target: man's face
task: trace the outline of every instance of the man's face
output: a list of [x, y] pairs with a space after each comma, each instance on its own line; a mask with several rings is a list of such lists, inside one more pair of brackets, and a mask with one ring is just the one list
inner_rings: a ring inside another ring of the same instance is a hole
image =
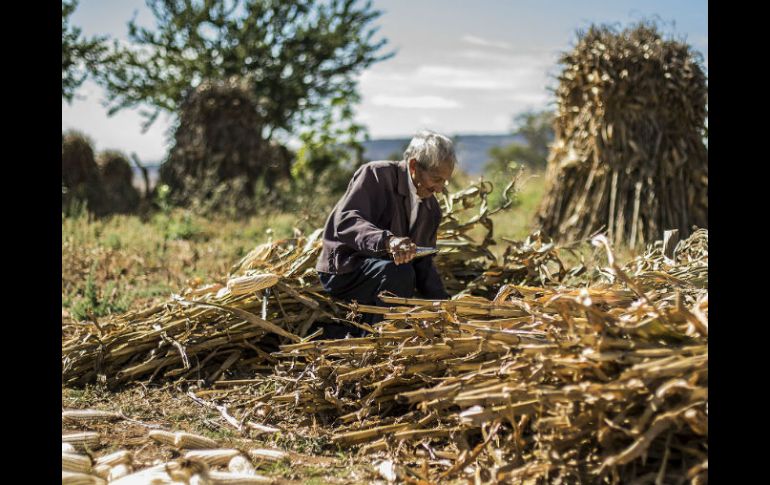
[[451, 176], [453, 171], [452, 165], [448, 163], [442, 163], [436, 168], [432, 170], [426, 170], [420, 167], [415, 159], [409, 160], [409, 168], [411, 172], [413, 181], [415, 184], [418, 197], [425, 198], [443, 190]]

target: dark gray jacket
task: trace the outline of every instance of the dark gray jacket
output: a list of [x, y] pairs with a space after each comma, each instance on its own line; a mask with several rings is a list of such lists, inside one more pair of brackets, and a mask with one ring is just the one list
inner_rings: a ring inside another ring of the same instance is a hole
[[[374, 161], [361, 166], [354, 174], [345, 194], [337, 204], [327, 220], [323, 236], [323, 247], [316, 266], [317, 271], [334, 274], [343, 274], [356, 270], [367, 257], [388, 258], [385, 242], [389, 236], [408, 237], [417, 245], [435, 247], [437, 231], [441, 218], [441, 210], [434, 196], [422, 200], [414, 226], [409, 230], [409, 215], [412, 210], [406, 161]], [[448, 298], [431, 256], [413, 260], [417, 281], [417, 290], [426, 298]]]

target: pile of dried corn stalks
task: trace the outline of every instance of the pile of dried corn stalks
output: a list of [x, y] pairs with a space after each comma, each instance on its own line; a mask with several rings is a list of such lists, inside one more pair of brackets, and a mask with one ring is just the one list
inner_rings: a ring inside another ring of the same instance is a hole
[[689, 235], [691, 226], [708, 227], [708, 178], [707, 149], [703, 140], [707, 111], [707, 84], [700, 57], [687, 44], [662, 38], [654, 26], [641, 25], [618, 32], [608, 27], [592, 27], [581, 37], [573, 50], [562, 57], [563, 70], [557, 92], [558, 106], [555, 123], [556, 138], [549, 157], [546, 194], [541, 204], [538, 217], [544, 231], [552, 236], [572, 240], [586, 237], [597, 230], [607, 231], [614, 244], [626, 243], [631, 247], [659, 239], [665, 229], [679, 229], [684, 237]]
[[[331, 300], [324, 294], [314, 270], [315, 262], [321, 248], [321, 229], [308, 236], [266, 243], [257, 247], [231, 268], [231, 276], [226, 284], [213, 284], [186, 289], [160, 305], [126, 313], [100, 323], [88, 322], [64, 325], [62, 356], [63, 380], [66, 384], [105, 383], [110, 387], [139, 379], [160, 377], [212, 382], [226, 371], [244, 373], [269, 369], [276, 360], [268, 354], [282, 343], [301, 341], [319, 322], [346, 321], [353, 326], [362, 326], [346, 317], [351, 307]], [[539, 238], [523, 243], [517, 250], [518, 260], [498, 265], [488, 246], [493, 243], [491, 214], [511, 206], [510, 194], [515, 180], [505, 189], [505, 205], [491, 211], [486, 201], [492, 185], [480, 182], [456, 194], [447, 194], [444, 203], [445, 218], [441, 227], [437, 264], [450, 292], [471, 291], [492, 294], [504, 283], [529, 284], [543, 281], [558, 282], [564, 273], [556, 248]], [[468, 233], [477, 226], [485, 227], [488, 232], [481, 243], [476, 243]], [[477, 208], [479, 212], [469, 217], [462, 213]], [[548, 266], [561, 268], [554, 273]]]
[[492, 301], [470, 296], [452, 301], [384, 298], [393, 308], [359, 308], [386, 313], [374, 336], [338, 341], [315, 341], [282, 345], [274, 375], [243, 381], [217, 383], [217, 389], [200, 393], [217, 398], [233, 416], [250, 416], [257, 412], [268, 423], [321, 426], [339, 446], [362, 445], [362, 451], [381, 455], [384, 474], [398, 476], [402, 481], [431, 482], [463, 476], [483, 482], [602, 483], [705, 481], [708, 467], [708, 364], [707, 231], [699, 231], [678, 246], [675, 260], [667, 259], [656, 246], [624, 268], [617, 267], [604, 237], [594, 241], [606, 249], [610, 265], [599, 272], [601, 281], [581, 290], [506, 285]]
[[[63, 379], [67, 384], [101, 381], [112, 384], [159, 377], [196, 381], [189, 395], [215, 406], [230, 425], [245, 433], [288, 428], [310, 430], [341, 446], [360, 445], [362, 452], [376, 454], [378, 473], [388, 480], [427, 483], [466, 477], [480, 482], [567, 483], [706, 482], [708, 467], [708, 232], [701, 229], [669, 251], [661, 241], [622, 269], [616, 264], [608, 241], [600, 236], [593, 241], [606, 254], [607, 266], [583, 275], [583, 284], [567, 286], [558, 284], [583, 271], [565, 268], [552, 244], [536, 234], [523, 243], [511, 244], [501, 264], [448, 257], [442, 269], [472, 288], [449, 302], [384, 297], [391, 308], [336, 304], [321, 294], [312, 270], [319, 248], [319, 234], [259, 246], [234, 267], [228, 284], [187, 289], [163, 305], [118, 317], [106, 323], [73, 325], [64, 328]], [[312, 322], [336, 319], [354, 323], [355, 311], [384, 312], [385, 321], [372, 328], [371, 337], [329, 341], [309, 339]], [[457, 247], [465, 243], [486, 258], [484, 243], [474, 246], [459, 223], [441, 226]], [[477, 222], [490, 215], [483, 202]], [[482, 187], [475, 194], [484, 200]]]

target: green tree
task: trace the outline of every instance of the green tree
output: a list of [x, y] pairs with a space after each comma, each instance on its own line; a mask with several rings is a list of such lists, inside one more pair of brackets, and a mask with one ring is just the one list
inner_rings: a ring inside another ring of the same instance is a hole
[[138, 27], [133, 19], [128, 25], [132, 47], [119, 49], [120, 61], [115, 68], [104, 72], [98, 80], [107, 89], [109, 114], [131, 107], [147, 107], [145, 129], [149, 127], [161, 112], [176, 112], [187, 93], [203, 81], [228, 79], [234, 76], [249, 80], [259, 104], [259, 115], [264, 120], [263, 139], [270, 140], [277, 129], [289, 133], [299, 125], [326, 132], [332, 130], [331, 126], [347, 122], [346, 132], [358, 133], [362, 127], [352, 124], [351, 104], [357, 100], [356, 75], [373, 63], [387, 58], [393, 54], [377, 55], [387, 40], [373, 40], [377, 30], [369, 25], [382, 13], [372, 9], [370, 1], [361, 6], [353, 0], [147, 0], [156, 20], [156, 29]]
[[81, 29], [70, 25], [70, 17], [77, 7], [77, 0], [66, 1], [62, 0], [62, 97], [70, 103], [74, 99], [75, 91], [83, 84], [89, 73], [108, 60], [108, 48], [106, 42], [106, 37], [94, 37], [89, 40], [81, 36]]
[[553, 119], [554, 114], [550, 111], [537, 112], [529, 111], [517, 115], [514, 119], [513, 135], [520, 135], [526, 140], [526, 144], [514, 143], [504, 147], [493, 147], [489, 153], [490, 158], [484, 170], [491, 173], [498, 172], [507, 173], [512, 169], [511, 164], [524, 165], [536, 169], [542, 169], [546, 166], [550, 143], [554, 140]]
[[514, 120], [514, 132], [523, 136], [526, 140], [529, 147], [532, 151], [543, 159], [547, 159], [549, 149], [549, 145], [553, 142], [554, 136], [553, 124], [554, 118], [554, 113], [550, 111], [546, 110], [538, 112], [525, 112], [516, 116]]

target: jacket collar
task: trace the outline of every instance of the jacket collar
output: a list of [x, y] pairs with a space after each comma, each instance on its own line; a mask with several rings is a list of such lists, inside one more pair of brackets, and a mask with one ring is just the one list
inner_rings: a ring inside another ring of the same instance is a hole
[[397, 169], [398, 177], [397, 192], [401, 195], [408, 198], [410, 195], [409, 186], [408, 184], [410, 183], [409, 179], [407, 162], [402, 160], [398, 164], [398, 171]]

